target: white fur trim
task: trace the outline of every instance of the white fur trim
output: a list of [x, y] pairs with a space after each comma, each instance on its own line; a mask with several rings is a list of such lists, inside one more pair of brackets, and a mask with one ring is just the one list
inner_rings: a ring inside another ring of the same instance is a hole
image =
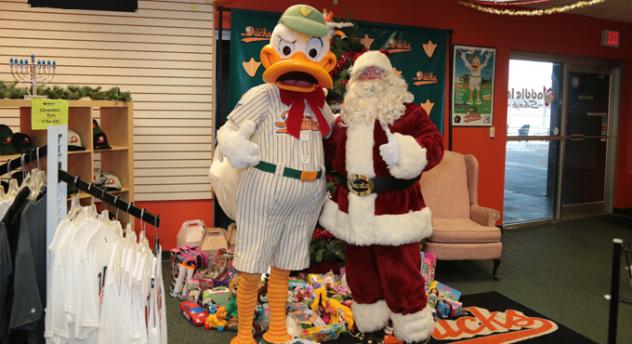
[[352, 306], [351, 306], [354, 319], [355, 319], [356, 325], [361, 332], [373, 332], [379, 330], [384, 329], [388, 323], [391, 312], [384, 299], [372, 304], [359, 304], [352, 300]]
[[432, 312], [432, 308], [427, 305], [424, 309], [418, 312], [406, 315], [394, 313], [391, 316], [393, 323], [394, 335], [406, 343], [419, 342], [427, 340], [432, 334], [434, 330], [435, 322]]
[[418, 211], [412, 211], [405, 214], [393, 215], [375, 215], [375, 195], [360, 197], [349, 193], [349, 214], [340, 210], [337, 203], [329, 199], [326, 202], [320, 217], [320, 224], [334, 235], [350, 244], [359, 245], [401, 245], [421, 240], [432, 235], [431, 212], [428, 207]]
[[404, 179], [410, 179], [420, 176], [427, 164], [427, 151], [416, 141], [414, 137], [407, 135], [403, 135], [398, 133], [394, 133], [394, 136], [399, 144], [400, 158], [399, 162], [395, 165], [388, 168], [391, 175], [397, 178]]
[[351, 77], [356, 78], [359, 73], [364, 69], [371, 66], [378, 67], [388, 73], [392, 71], [393, 67], [388, 57], [382, 53], [378, 51], [368, 51], [359, 56], [352, 66]]
[[375, 173], [373, 163], [374, 129], [375, 121], [369, 121], [368, 123], [364, 122], [355, 123], [347, 127], [346, 156], [346, 169], [348, 174], [361, 174], [372, 178], [375, 177]]
[[222, 155], [228, 159], [231, 165], [235, 168], [244, 168], [256, 165], [259, 161], [259, 147], [254, 143], [249, 140], [249, 137], [243, 137], [248, 133], [252, 134], [256, 128], [255, 123], [249, 120], [245, 120], [239, 128], [232, 121], [228, 121], [225, 125], [220, 128], [217, 135], [218, 142], [222, 150]]

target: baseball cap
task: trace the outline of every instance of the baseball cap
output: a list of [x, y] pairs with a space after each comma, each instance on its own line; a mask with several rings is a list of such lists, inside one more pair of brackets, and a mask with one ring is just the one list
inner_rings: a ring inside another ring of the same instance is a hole
[[17, 153], [25, 153], [31, 151], [34, 147], [32, 140], [28, 135], [21, 133], [14, 133], [12, 139], [14, 147]]
[[99, 187], [104, 188], [109, 191], [120, 191], [122, 188], [122, 184], [119, 178], [115, 175], [109, 172], [103, 171], [99, 169], [95, 169], [94, 174], [95, 182], [94, 180], [95, 185]]
[[93, 139], [94, 149], [111, 149], [111, 146], [109, 145], [107, 137], [103, 131], [100, 127], [97, 121], [93, 119]]
[[281, 23], [293, 30], [310, 36], [323, 37], [329, 33], [329, 29], [321, 12], [312, 6], [301, 4], [289, 6], [279, 19], [279, 23]]
[[82, 144], [82, 141], [80, 135], [76, 132], [72, 130], [68, 130], [68, 150], [71, 151], [78, 151], [85, 150], [85, 148]]
[[9, 155], [17, 153], [13, 144], [13, 133], [9, 126], [4, 125], [0, 125], [0, 155]]

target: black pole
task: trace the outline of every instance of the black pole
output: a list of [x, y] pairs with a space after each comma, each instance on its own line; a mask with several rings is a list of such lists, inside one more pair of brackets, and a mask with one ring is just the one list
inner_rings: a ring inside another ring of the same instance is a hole
[[153, 214], [121, 199], [119, 196], [115, 196], [111, 194], [106, 190], [86, 181], [85, 181], [78, 177], [69, 174], [63, 170], [59, 170], [59, 175], [58, 179], [80, 190], [89, 194], [94, 197], [127, 213], [157, 228], [160, 226], [160, 220], [159, 216]]
[[[220, 114], [222, 110], [221, 105], [222, 107], [221, 95], [219, 91], [224, 86], [222, 80], [223, 71], [222, 60], [223, 51], [222, 47], [223, 29], [223, 19], [224, 7], [218, 7], [218, 36], [215, 43], [217, 48], [216, 51], [216, 58], [215, 89], [214, 89], [216, 101], [214, 121], [214, 129], [215, 131], [214, 136], [216, 142], [216, 135], [218, 128]], [[216, 199], [214, 203], [213, 222], [216, 227], [220, 225], [220, 220], [221, 208]]]
[[621, 248], [623, 243], [622, 239], [615, 238], [613, 241], [613, 248], [612, 265], [610, 295], [609, 321], [608, 328], [608, 344], [615, 344], [617, 335], [618, 308], [619, 298], [619, 285], [620, 263]]
[[215, 125], [214, 128], [217, 132], [218, 119], [221, 109], [222, 101], [218, 86], [221, 81], [223, 69], [222, 66], [223, 63], [222, 58], [223, 53], [222, 48], [223, 26], [223, 19], [224, 7], [218, 7], [218, 36], [215, 43], [217, 48], [216, 51], [216, 55], [215, 91], [215, 99], [216, 103], [215, 110], [216, 108], [214, 121]]
[[453, 112], [452, 114], [453, 104], [452, 105], [453, 99], [452, 95], [453, 91], [453, 84], [452, 86], [453, 78], [453, 67], [454, 69], [453, 60], [453, 55], [454, 51], [453, 42], [453, 31], [449, 30], [448, 54], [449, 62], [449, 69], [448, 74], [449, 78], [448, 83], [449, 88], [448, 89], [449, 118], [448, 143], [448, 150], [452, 150], [453, 144], [453, 140], [452, 136], [453, 132], [453, 125], [452, 120]]

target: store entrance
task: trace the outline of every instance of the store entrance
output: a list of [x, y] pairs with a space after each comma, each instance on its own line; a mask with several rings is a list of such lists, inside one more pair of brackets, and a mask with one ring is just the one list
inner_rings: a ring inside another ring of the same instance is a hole
[[561, 135], [560, 125], [562, 109], [562, 85], [563, 71], [562, 64], [548, 61], [534, 61], [511, 58], [509, 76], [505, 184], [503, 218], [504, 225], [538, 221], [546, 221], [555, 218], [558, 186], [558, 166]]
[[516, 58], [510, 59], [508, 99], [506, 156], [503, 225], [514, 226], [524, 223], [545, 222], [560, 219], [602, 214], [611, 212], [613, 188], [613, 170], [616, 141], [616, 124], [618, 81], [618, 68], [594, 61], [577, 61], [573, 59], [548, 59], [539, 57], [532, 60]]
[[608, 213], [606, 199], [611, 196], [606, 193], [607, 165], [607, 152], [610, 141], [609, 130], [609, 124], [611, 111], [611, 77], [609, 69], [579, 67], [569, 66], [567, 83], [565, 145], [562, 174], [561, 218]]

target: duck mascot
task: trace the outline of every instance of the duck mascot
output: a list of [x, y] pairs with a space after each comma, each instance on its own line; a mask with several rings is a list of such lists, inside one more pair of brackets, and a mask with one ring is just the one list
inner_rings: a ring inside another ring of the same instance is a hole
[[222, 208], [232, 210], [238, 229], [234, 266], [239, 271], [238, 308], [238, 332], [231, 344], [253, 344], [252, 327], [261, 275], [270, 269], [268, 296], [270, 315], [270, 325], [263, 337], [267, 343], [284, 343], [291, 340], [286, 327], [286, 303], [290, 270], [303, 270], [309, 266], [309, 243], [326, 195], [323, 140], [331, 131], [335, 117], [325, 102], [324, 88], [331, 88], [333, 83], [329, 73], [336, 64], [336, 57], [330, 50], [329, 29], [321, 13], [309, 5], [293, 5], [285, 11], [273, 31], [269, 43], [260, 52], [261, 61], [266, 70], [263, 75], [264, 84], [254, 87], [244, 94], [218, 133], [218, 145], [210, 173], [213, 187]]

